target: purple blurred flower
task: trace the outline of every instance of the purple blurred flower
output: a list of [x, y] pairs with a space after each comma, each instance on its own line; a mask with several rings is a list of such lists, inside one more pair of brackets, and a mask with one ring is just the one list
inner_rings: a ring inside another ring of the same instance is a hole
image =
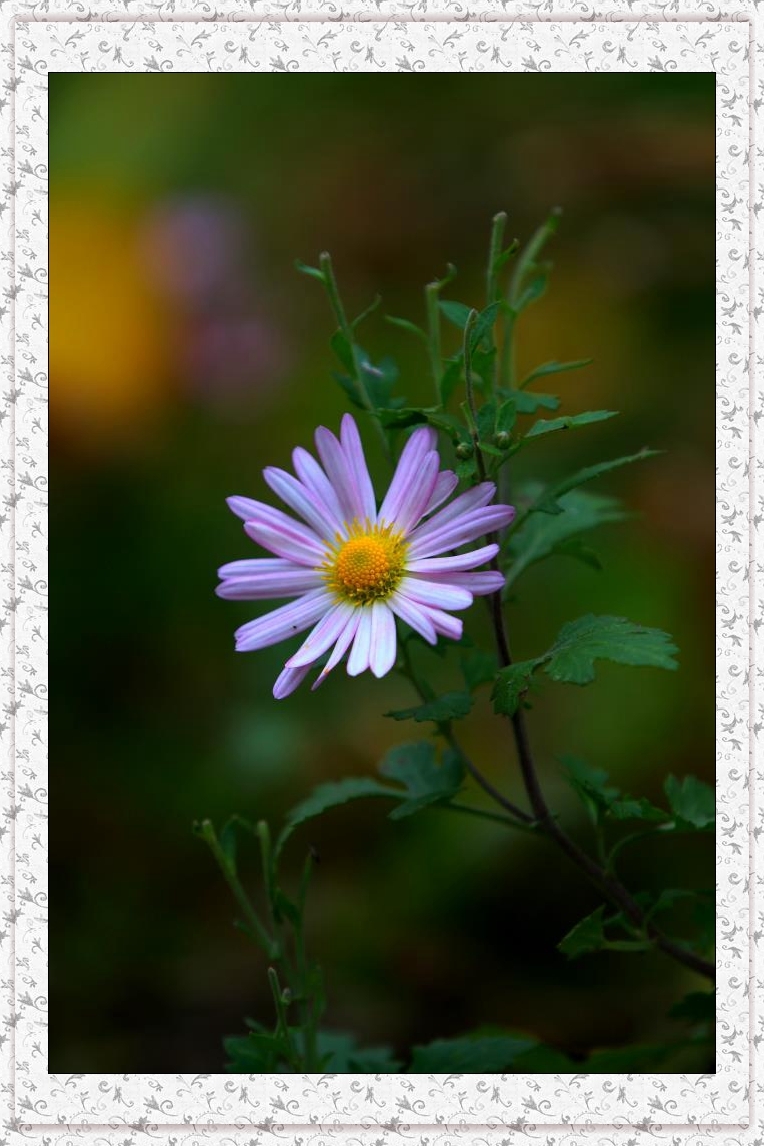
[[396, 658], [396, 615], [432, 645], [440, 634], [459, 640], [463, 623], [450, 612], [468, 608], [474, 597], [499, 591], [505, 577], [495, 570], [474, 571], [494, 556], [499, 548], [493, 543], [460, 555], [442, 556], [510, 523], [516, 510], [508, 505], [488, 505], [496, 491], [492, 481], [479, 484], [434, 513], [453, 492], [458, 480], [452, 471], [440, 471], [434, 430], [420, 427], [409, 437], [379, 511], [354, 418], [344, 415], [339, 439], [323, 426], [314, 435], [321, 465], [302, 447], [292, 452], [296, 477], [272, 466], [263, 471], [268, 485], [303, 522], [265, 504], [242, 497], [228, 498], [229, 508], [244, 520], [246, 534], [276, 557], [231, 562], [220, 569], [219, 597], [235, 600], [298, 598], [242, 626], [236, 633], [236, 650], [249, 651], [272, 645], [314, 626], [301, 647], [287, 662], [273, 688], [277, 700], [295, 691], [317, 659], [332, 650], [313, 687], [317, 687], [349, 651], [347, 672], [354, 676], [368, 669], [379, 678], [391, 670]]

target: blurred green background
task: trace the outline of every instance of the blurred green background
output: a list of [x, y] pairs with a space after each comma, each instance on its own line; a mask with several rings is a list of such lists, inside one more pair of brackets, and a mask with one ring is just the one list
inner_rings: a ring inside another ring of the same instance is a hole
[[[545, 687], [530, 715], [531, 733], [553, 803], [587, 834], [553, 759], [565, 750], [607, 770], [629, 790], [659, 799], [665, 773], [714, 776], [714, 79], [713, 75], [302, 74], [50, 75], [52, 609], [50, 1070], [58, 1072], [208, 1072], [222, 1068], [221, 1036], [242, 1031], [244, 1014], [271, 1022], [264, 960], [232, 926], [233, 902], [191, 821], [236, 812], [273, 822], [321, 780], [371, 772], [384, 750], [414, 731], [379, 715], [413, 701], [403, 680], [334, 675], [321, 691], [274, 702], [270, 689], [285, 657], [284, 647], [235, 656], [232, 631], [256, 610], [214, 598], [217, 565], [256, 553], [223, 501], [232, 493], [271, 499], [260, 473], [264, 464], [287, 465], [294, 444], [309, 446], [316, 423], [337, 428], [344, 397], [331, 379], [330, 314], [318, 284], [294, 272], [293, 261], [330, 249], [349, 310], [357, 313], [380, 291], [386, 312], [423, 320], [422, 286], [454, 262], [460, 273], [446, 295], [480, 306], [490, 219], [499, 208], [509, 212], [508, 234], [525, 239], [556, 203], [564, 207], [550, 292], [519, 324], [519, 365], [592, 356], [593, 366], [559, 378], [566, 412], [605, 407], [622, 411], [621, 418], [539, 442], [517, 466], [517, 476], [551, 476], [647, 445], [666, 451], [591, 488], [625, 498], [639, 516], [591, 536], [604, 572], [558, 557], [524, 576], [508, 618], [518, 658], [544, 650], [562, 622], [587, 611], [616, 613], [672, 632], [682, 650], [679, 673], [601, 665], [595, 687]], [[397, 1048], [491, 1023], [527, 1030], [574, 1054], [682, 1033], [664, 1016], [672, 1002], [701, 981], [659, 956], [597, 955], [568, 964], [554, 945], [598, 901], [576, 871], [548, 844], [433, 811], [393, 824], [379, 801], [335, 810], [295, 836], [286, 864], [297, 872], [309, 841], [321, 854], [308, 913], [313, 954], [324, 964], [330, 1002], [327, 1024]], [[621, 870], [632, 887], [713, 885], [713, 840], [703, 836], [633, 847]], [[521, 801], [508, 731], [483, 694], [463, 731], [467, 747], [492, 779]], [[396, 356], [409, 399], [430, 401], [425, 357], [415, 339], [383, 322], [379, 313], [363, 327], [369, 351]], [[364, 436], [380, 483], [386, 474], [368, 429]], [[468, 630], [485, 639], [483, 609], [469, 613]], [[437, 667], [453, 686], [457, 667]]]

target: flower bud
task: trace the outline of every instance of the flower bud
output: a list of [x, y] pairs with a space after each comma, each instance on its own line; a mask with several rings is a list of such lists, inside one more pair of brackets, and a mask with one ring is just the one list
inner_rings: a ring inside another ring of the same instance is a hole
[[496, 446], [501, 449], [507, 449], [511, 444], [511, 435], [505, 431], [500, 431], [495, 436], [494, 441]]
[[473, 448], [469, 443], [461, 442], [456, 448], [456, 457], [460, 460], [467, 460], [473, 455]]

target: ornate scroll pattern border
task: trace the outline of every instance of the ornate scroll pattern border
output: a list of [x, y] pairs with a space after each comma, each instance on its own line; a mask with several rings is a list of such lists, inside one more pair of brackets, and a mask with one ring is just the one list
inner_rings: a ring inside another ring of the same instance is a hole
[[[738, 17], [695, 21], [640, 20], [595, 22], [590, 6], [572, 0], [561, 15], [584, 17], [574, 22], [539, 21], [540, 9], [527, 4], [523, 23], [494, 22], [496, 7], [468, 13], [445, 4], [461, 22], [277, 22], [260, 20], [230, 4], [213, 14], [205, 3], [167, 1], [147, 20], [126, 18], [125, 11], [105, 13], [100, 24], [74, 4], [57, 15], [16, 4], [15, 59], [1, 116], [13, 113], [7, 153], [4, 271], [9, 272], [2, 322], [11, 336], [5, 360], [8, 382], [0, 407], [6, 520], [0, 520], [7, 593], [0, 622], [0, 671], [8, 689], [2, 733], [12, 748], [6, 779], [13, 785], [4, 834], [8, 929], [1, 949], [11, 957], [2, 981], [11, 1001], [3, 1084], [15, 1087], [12, 1132], [67, 1139], [74, 1134], [103, 1139], [133, 1130], [205, 1140], [249, 1131], [314, 1142], [385, 1142], [422, 1135], [434, 1141], [518, 1141], [527, 1135], [551, 1141], [626, 1142], [637, 1133], [667, 1139], [688, 1133], [698, 1143], [723, 1134], [734, 1142], [750, 1134], [749, 1033], [758, 1047], [761, 1025], [749, 1031], [748, 910], [753, 885], [749, 874], [749, 691], [755, 684], [755, 667], [749, 663], [749, 595], [754, 564], [746, 527], [753, 470], [747, 446], [763, 409], [752, 410], [748, 371], [753, 352], [748, 319], [759, 321], [762, 282], [752, 283], [746, 228], [751, 187], [749, 124], [749, 25]], [[449, 1076], [312, 1077], [48, 1076], [46, 1060], [45, 847], [46, 511], [46, 75], [48, 70], [299, 70], [707, 70], [717, 72], [718, 282], [717, 338], [718, 566], [719, 1041], [721, 1066], [716, 1076]], [[315, 16], [337, 17], [335, 7], [326, 3]], [[753, 527], [761, 522], [755, 502]]]

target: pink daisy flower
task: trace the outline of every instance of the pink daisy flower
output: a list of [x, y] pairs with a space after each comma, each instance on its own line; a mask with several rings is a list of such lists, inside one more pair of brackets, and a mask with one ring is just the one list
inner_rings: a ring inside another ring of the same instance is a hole
[[495, 493], [494, 482], [482, 482], [434, 513], [453, 492], [458, 480], [452, 471], [439, 471], [435, 431], [420, 427], [409, 437], [383, 501], [378, 510], [356, 423], [350, 415], [343, 416], [340, 438], [322, 426], [314, 434], [320, 464], [303, 448], [293, 450], [294, 475], [272, 466], [263, 471], [268, 485], [302, 521], [258, 501], [242, 497], [228, 498], [228, 505], [243, 521], [246, 534], [276, 557], [237, 561], [221, 566], [217, 595], [230, 600], [297, 598], [242, 626], [236, 633], [237, 652], [267, 647], [311, 628], [311, 632], [275, 682], [273, 693], [278, 700], [295, 691], [316, 661], [332, 650], [312, 688], [316, 688], [348, 652], [347, 671], [352, 677], [368, 669], [378, 678], [390, 671], [396, 660], [396, 616], [433, 645], [440, 634], [459, 640], [463, 623], [450, 613], [468, 608], [475, 596], [497, 592], [504, 584], [504, 576], [495, 570], [474, 571], [495, 556], [499, 546], [491, 543], [458, 555], [452, 551], [508, 524], [516, 513], [510, 505], [488, 505]]

